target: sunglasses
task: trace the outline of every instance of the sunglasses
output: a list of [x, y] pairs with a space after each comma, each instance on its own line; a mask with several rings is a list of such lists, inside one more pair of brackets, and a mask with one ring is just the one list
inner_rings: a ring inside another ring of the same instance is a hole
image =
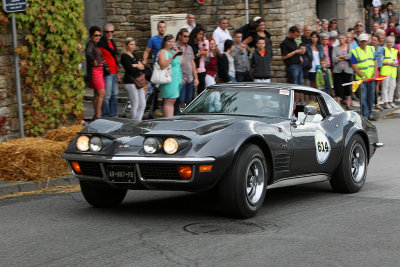
[[359, 24], [355, 25], [358, 26], [363, 27], [363, 25]]
[[184, 38], [188, 38], [190, 36], [188, 35], [183, 35]]
[[93, 34], [94, 37], [101, 37], [101, 34]]
[[113, 33], [115, 31], [103, 31], [106, 33]]

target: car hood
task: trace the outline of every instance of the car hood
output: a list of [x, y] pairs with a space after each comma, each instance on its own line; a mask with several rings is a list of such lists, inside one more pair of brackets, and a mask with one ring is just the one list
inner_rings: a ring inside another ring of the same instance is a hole
[[[226, 128], [235, 123], [246, 120], [261, 120], [257, 117], [243, 116], [215, 115], [182, 115], [173, 117], [142, 121], [142, 122], [125, 119], [114, 118], [112, 119], [100, 119], [93, 122], [81, 132], [90, 134], [97, 133], [111, 136], [115, 138], [123, 136], [152, 135], [206, 135]], [[270, 122], [272, 123], [282, 119], [276, 118], [262, 118], [263, 122], [267, 123]]]

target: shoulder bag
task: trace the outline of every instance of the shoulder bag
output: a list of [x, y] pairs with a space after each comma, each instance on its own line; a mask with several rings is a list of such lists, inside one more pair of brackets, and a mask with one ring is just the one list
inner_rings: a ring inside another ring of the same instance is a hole
[[170, 65], [164, 69], [161, 69], [161, 68], [158, 62], [157, 61], [154, 65], [153, 74], [152, 72], [151, 81], [154, 84], [167, 84], [171, 82], [172, 80], [172, 76], [171, 65]]
[[148, 83], [145, 77], [145, 75], [143, 72], [142, 74], [135, 78], [133, 78], [134, 83], [136, 88], [139, 89], [144, 88], [144, 89], [147, 93], [148, 89], [148, 85], [146, 84]]

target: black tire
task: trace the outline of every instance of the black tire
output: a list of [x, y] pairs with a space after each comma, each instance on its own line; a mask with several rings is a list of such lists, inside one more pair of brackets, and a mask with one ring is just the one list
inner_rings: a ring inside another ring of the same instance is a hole
[[[224, 177], [219, 185], [219, 194], [224, 211], [233, 216], [243, 218], [247, 218], [255, 216], [258, 211], [262, 206], [265, 198], [267, 181], [269, 173], [263, 152], [261, 150], [257, 145], [251, 144], [246, 144], [241, 148], [236, 157], [231, 168]], [[256, 179], [258, 183], [254, 183]]]
[[82, 193], [87, 202], [91, 205], [98, 208], [109, 208], [114, 207], [120, 204], [124, 199], [127, 193], [127, 189], [112, 188], [106, 185], [98, 185], [85, 181], [80, 181], [80, 185]]
[[348, 143], [346, 147], [342, 158], [330, 181], [331, 186], [335, 192], [344, 193], [355, 193], [359, 191], [363, 186], [365, 182], [367, 174], [368, 160], [368, 156], [364, 141], [361, 136], [357, 135], [352, 136]]

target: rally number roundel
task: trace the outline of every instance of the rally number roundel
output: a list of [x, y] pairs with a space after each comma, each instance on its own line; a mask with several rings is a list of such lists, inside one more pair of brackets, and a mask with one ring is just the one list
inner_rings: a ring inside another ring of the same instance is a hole
[[326, 134], [321, 131], [317, 130], [315, 133], [315, 137], [316, 155], [318, 163], [323, 164], [328, 158], [330, 154], [331, 150], [331, 146], [329, 140], [326, 135]]

